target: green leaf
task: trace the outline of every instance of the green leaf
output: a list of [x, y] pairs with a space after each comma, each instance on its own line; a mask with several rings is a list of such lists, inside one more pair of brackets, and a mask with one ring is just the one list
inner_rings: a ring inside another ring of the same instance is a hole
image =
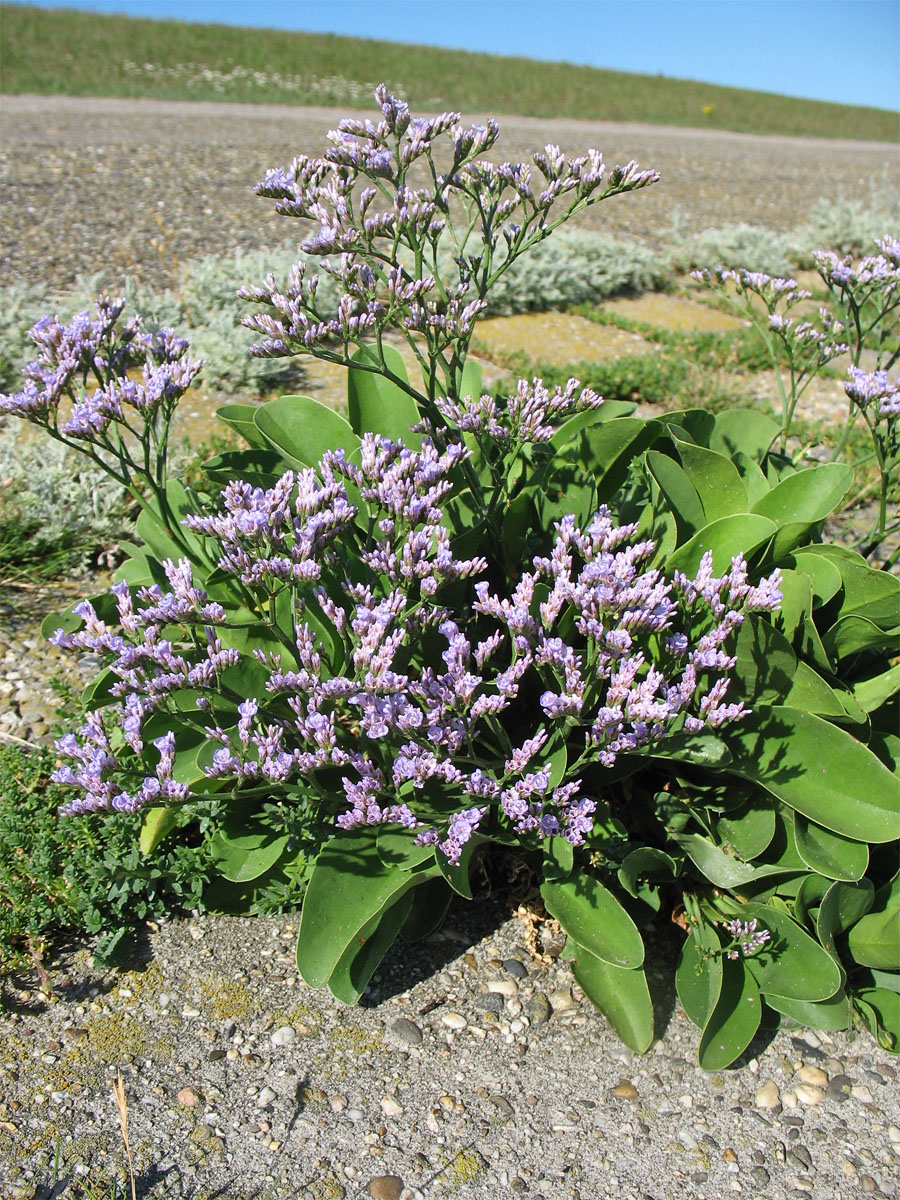
[[875, 895], [871, 911], [860, 919], [848, 932], [848, 946], [854, 960], [857, 964], [885, 971], [900, 971], [900, 882], [896, 877], [891, 885], [880, 889]]
[[586, 446], [585, 465], [593, 481], [599, 501], [607, 500], [615, 493], [625, 480], [631, 463], [659, 434], [661, 427], [657, 422], [638, 418], [625, 417], [593, 426], [583, 431], [580, 441]]
[[[789, 687], [783, 696], [783, 703], [789, 707], [815, 713], [821, 716], [841, 719], [847, 716], [847, 710], [841, 698], [842, 693], [831, 687], [814, 668], [801, 660], [796, 663], [796, 667]], [[852, 703], [853, 697], [847, 692], [848, 700]]]
[[725, 409], [716, 415], [715, 425], [709, 440], [709, 448], [729, 457], [741, 452], [756, 462], [761, 462], [779, 433], [779, 426], [767, 416], [755, 409], [738, 409]]
[[895, 1053], [900, 1047], [900, 995], [890, 990], [881, 988], [863, 988], [856, 992], [854, 1000], [862, 1010], [871, 1014], [869, 1027], [882, 1047]]
[[139, 848], [141, 855], [148, 856], [175, 826], [177, 822], [177, 811], [173, 808], [162, 806], [154, 806], [145, 810], [142, 821], [139, 843]]
[[267, 447], [263, 449], [243, 450], [222, 452], [205, 462], [202, 468], [208, 479], [217, 484], [225, 485], [234, 480], [242, 480], [256, 487], [270, 489], [284, 473], [292, 467], [291, 463], [278, 452]]
[[854, 476], [853, 468], [843, 463], [827, 463], [805, 469], [785, 478], [755, 504], [752, 511], [774, 521], [779, 527], [794, 523], [811, 526], [825, 519], [838, 505], [852, 484]]
[[696, 573], [705, 552], [712, 551], [714, 571], [719, 574], [725, 573], [730, 567], [732, 558], [739, 554], [747, 556], [769, 539], [776, 531], [775, 523], [766, 518], [753, 514], [739, 514], [722, 518], [707, 525], [674, 552], [669, 559], [668, 570], [679, 570], [692, 576]]
[[297, 966], [304, 981], [314, 988], [325, 984], [349, 949], [363, 944], [380, 916], [402, 899], [407, 890], [437, 873], [436, 867], [405, 871], [395, 866], [385, 866], [379, 855], [374, 834], [353, 832], [334, 837], [321, 850], [312, 871], [302, 910], [297, 946]]
[[716, 452], [683, 440], [676, 437], [675, 445], [689, 479], [696, 489], [701, 501], [705, 515], [705, 524], [733, 514], [746, 512], [748, 505], [747, 492], [737, 469], [729, 459]]
[[710, 733], [699, 734], [678, 734], [666, 737], [653, 744], [650, 750], [653, 757], [679, 762], [689, 763], [709, 768], [723, 769], [730, 761], [731, 756], [728, 747], [721, 737]]
[[327, 982], [328, 988], [336, 998], [346, 1004], [357, 1004], [371, 977], [396, 939], [408, 919], [413, 903], [413, 894], [410, 890], [386, 910], [375, 916], [358, 931], [354, 940], [350, 942], [336, 964]]
[[561, 880], [569, 877], [574, 869], [574, 847], [566, 838], [559, 836], [552, 836], [545, 839], [543, 843], [544, 853], [544, 878], [550, 880]]
[[896, 647], [900, 630], [886, 630], [873, 621], [859, 614], [849, 614], [840, 618], [822, 637], [822, 643], [830, 657], [837, 661], [868, 649], [884, 648], [890, 652]]
[[812, 870], [824, 877], [836, 880], [853, 881], [860, 879], [868, 868], [869, 856], [867, 844], [841, 836], [808, 820], [797, 811], [794, 815], [795, 834], [798, 853]]
[[643, 969], [626, 969], [615, 966], [591, 954], [582, 947], [578, 947], [573, 965], [575, 978], [586, 994], [605, 1016], [624, 1043], [637, 1053], [642, 1053], [648, 1049], [653, 1039], [653, 1006]]
[[618, 871], [618, 880], [627, 893], [635, 898], [640, 898], [641, 889], [638, 882], [642, 878], [657, 882], [676, 877], [677, 871], [675, 860], [668, 854], [657, 848], [649, 846], [642, 846], [633, 850], [625, 857]]
[[[841, 957], [836, 944], [836, 939], [859, 921], [872, 908], [874, 888], [870, 880], [862, 879], [857, 883], [835, 882], [821, 898], [816, 919], [816, 931], [819, 941], [840, 967]], [[841, 967], [842, 977], [846, 974]]]
[[443, 877], [454, 891], [468, 900], [473, 899], [470, 877], [470, 867], [476, 852], [492, 840], [482, 834], [475, 832], [463, 846], [459, 860], [456, 864], [451, 864], [440, 850], [434, 851], [437, 867]]
[[541, 888], [541, 894], [548, 911], [556, 918], [569, 936], [593, 955], [607, 963], [624, 968], [637, 968], [643, 963], [644, 945], [636, 925], [613, 894], [596, 878], [583, 874], [573, 879], [558, 882], [546, 881]]
[[[410, 427], [419, 421], [420, 415], [414, 399], [397, 384], [383, 374], [351, 366], [348, 373], [348, 416], [351, 427], [360, 436], [366, 432], [373, 432], [405, 445], [410, 449], [419, 449], [421, 445], [421, 434], [411, 434]], [[404, 360], [396, 348], [385, 346], [383, 350], [386, 365], [396, 377], [408, 382]], [[353, 362], [377, 361], [374, 351], [368, 347], [360, 347], [352, 356]]]
[[345, 419], [331, 409], [306, 396], [285, 396], [268, 402], [254, 411], [254, 422], [269, 444], [286, 457], [293, 467], [316, 466], [326, 451], [343, 448], [348, 457], [360, 448], [360, 439]]
[[100, 671], [91, 682], [86, 685], [81, 694], [81, 703], [84, 708], [101, 707], [108, 705], [116, 701], [116, 697], [112, 695], [110, 689], [120, 678], [110, 667]]
[[271, 830], [257, 828], [254, 823], [237, 820], [226, 821], [210, 839], [209, 848], [215, 866], [224, 878], [234, 883], [244, 883], [257, 878], [274, 866], [286, 848], [290, 839], [288, 834], [279, 835]]
[[[702, 945], [693, 930], [683, 945], [675, 975], [676, 990], [686, 1015], [700, 1029], [704, 1028], [719, 999], [723, 978], [721, 953], [709, 953], [709, 948]], [[718, 950], [718, 939], [714, 948]]]
[[703, 835], [696, 833], [672, 835], [706, 879], [716, 887], [727, 888], [737, 888], [744, 884], [777, 874], [792, 873], [791, 869], [768, 865], [756, 866], [742, 861], [728, 854]]
[[749, 921], [756, 920], [759, 929], [768, 929], [772, 940], [758, 953], [744, 960], [749, 972], [753, 974], [763, 994], [810, 1001], [824, 1000], [834, 995], [843, 983], [840, 969], [830, 955], [786, 913], [772, 905], [751, 902], [740, 906], [737, 912], [739, 919]]
[[722, 984], [718, 999], [703, 1029], [699, 1047], [699, 1064], [705, 1071], [719, 1070], [728, 1066], [743, 1053], [757, 1032], [762, 1016], [762, 1008], [759, 990], [755, 981], [742, 960], [732, 960], [722, 957]]
[[831, 560], [816, 552], [814, 547], [795, 552], [792, 558], [794, 568], [808, 576], [817, 607], [829, 602], [841, 589], [843, 585], [840, 572]]
[[892, 629], [897, 626], [900, 609], [900, 580], [888, 571], [871, 568], [861, 557], [840, 547], [824, 545], [816, 551], [829, 559], [840, 571], [843, 584], [843, 593], [839, 612], [842, 617], [856, 612], [885, 629]]
[[680, 535], [689, 537], [708, 523], [699, 493], [685, 470], [669, 456], [657, 451], [649, 451], [646, 456], [647, 466], [677, 519]]
[[416, 832], [387, 826], [380, 826], [376, 835], [376, 843], [379, 857], [384, 865], [406, 871], [414, 869], [435, 856], [435, 848], [429, 845], [417, 845], [415, 841]]
[[715, 828], [716, 835], [723, 846], [728, 845], [745, 861], [752, 860], [765, 851], [775, 837], [776, 817], [770, 798], [765, 793], [758, 793], [743, 807], [718, 818]]
[[789, 691], [797, 666], [797, 659], [786, 637], [769, 621], [757, 614], [749, 614], [739, 628], [735, 642], [734, 654], [737, 660], [733, 672], [735, 696], [759, 704], [779, 700]]
[[[216, 410], [216, 417], [224, 424], [239, 434], [253, 448], [262, 450], [268, 446], [268, 442], [256, 426], [254, 418], [258, 405], [233, 403], [222, 406]], [[242, 474], [239, 478], [245, 478]]]
[[728, 737], [733, 759], [727, 770], [756, 782], [792, 808], [827, 829], [856, 840], [871, 842], [888, 842], [900, 836], [900, 781], [862, 744], [845, 731], [812, 714], [784, 706], [756, 710], [729, 730]]
[[854, 683], [852, 689], [854, 697], [864, 712], [873, 713], [900, 690], [900, 662], [882, 673]]
[[412, 906], [405, 922], [400, 931], [400, 935], [405, 942], [415, 942], [430, 936], [442, 926], [453, 897], [453, 892], [443, 878], [432, 878], [420, 885], [413, 891], [408, 893], [412, 901]]
[[851, 1020], [851, 1010], [848, 998], [844, 990], [840, 989], [835, 995], [823, 1001], [811, 1002], [766, 995], [766, 1002], [771, 1008], [795, 1021], [800, 1025], [817, 1030], [834, 1031], [848, 1028]]

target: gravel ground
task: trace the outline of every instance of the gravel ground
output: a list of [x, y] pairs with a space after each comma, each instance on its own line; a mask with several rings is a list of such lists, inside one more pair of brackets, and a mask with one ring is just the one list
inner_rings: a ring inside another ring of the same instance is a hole
[[[124, 1165], [110, 1083], [122, 1069], [141, 1197], [400, 1200], [437, 1197], [648, 1200], [740, 1194], [756, 1200], [900, 1194], [900, 1091], [896, 1067], [868, 1036], [780, 1033], [735, 1070], [710, 1075], [696, 1068], [697, 1033], [662, 988], [660, 1040], [643, 1059], [630, 1055], [573, 984], [550, 926], [537, 956], [529, 922], [487, 902], [454, 911], [449, 928], [428, 943], [392, 953], [361, 1007], [352, 1010], [298, 983], [288, 920], [188, 919], [149, 929], [127, 970], [97, 973], [86, 947], [69, 947], [49, 965], [55, 997], [48, 1003], [35, 976], [3, 980], [0, 1059], [0, 1196], [31, 1199], [51, 1178], [49, 1164], [58, 1138], [64, 1170], [96, 1182]], [[154, 285], [170, 283], [178, 259], [284, 242], [292, 230], [249, 190], [266, 168], [320, 146], [340, 113], [330, 110], [5, 96], [3, 103], [3, 269], [5, 281], [65, 284], [102, 268], [111, 283], [128, 270]], [[801, 222], [816, 199], [864, 190], [872, 177], [900, 178], [896, 147], [632, 126], [506, 118], [500, 151], [513, 158], [553, 139], [570, 151], [596, 144], [610, 161], [635, 157], [664, 171], [660, 186], [585, 214], [586, 225], [650, 239], [668, 224], [676, 204], [694, 226], [743, 220], [785, 229]], [[38, 653], [35, 619], [66, 597], [6, 589], [0, 593], [0, 738], [46, 739], [53, 698], [46, 677], [58, 670], [76, 683], [93, 671], [90, 660], [68, 665], [51, 647]], [[663, 945], [652, 956], [664, 962], [676, 948]]]
[[[111, 285], [127, 271], [154, 285], [169, 283], [178, 260], [290, 242], [300, 227], [274, 215], [271, 202], [254, 197], [251, 189], [269, 167], [284, 165], [297, 153], [318, 153], [326, 144], [325, 135], [346, 112], [334, 109], [53, 97], [5, 96], [2, 103], [3, 151], [2, 271], [7, 282], [47, 282], [57, 289], [102, 269]], [[652, 188], [585, 212], [581, 225], [654, 241], [668, 228], [677, 208], [691, 229], [744, 221], [784, 230], [802, 223], [816, 200], [868, 194], [872, 179], [900, 185], [900, 163], [896, 145], [765, 136], [585, 121], [552, 121], [510, 116], [503, 118], [495, 158], [523, 159], [550, 140], [572, 153], [595, 145], [610, 163], [633, 158], [662, 172], [662, 181]]]
[[[661, 1037], [643, 1058], [630, 1054], [573, 984], [567, 962], [556, 961], [560, 935], [491, 901], [454, 909], [441, 935], [390, 955], [360, 1007], [349, 1009], [298, 982], [293, 961], [294, 930], [287, 919], [191, 918], [148, 931], [128, 970], [95, 973], [83, 948], [60, 957], [51, 976], [57, 999], [48, 1004], [30, 981], [9, 980], [0, 1032], [0, 1183], [8, 1200], [32, 1200], [37, 1183], [47, 1184], [57, 1142], [65, 1173], [96, 1183], [125, 1168], [111, 1084], [121, 1069], [129, 1108], [129, 1131], [140, 1197], [290, 1200], [422, 1200], [450, 1196], [489, 1200], [714, 1200], [734, 1194], [753, 1200], [842, 1200], [859, 1195], [898, 1196], [900, 1097], [896, 1064], [867, 1037], [783, 1032], [754, 1044], [738, 1068], [711, 1074], [696, 1067], [697, 1034], [657, 977]], [[656, 962], [676, 951], [659, 946]]]

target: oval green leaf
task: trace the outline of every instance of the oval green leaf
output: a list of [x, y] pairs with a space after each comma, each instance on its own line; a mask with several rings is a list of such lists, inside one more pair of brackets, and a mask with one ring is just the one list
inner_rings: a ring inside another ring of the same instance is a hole
[[556, 882], [546, 881], [541, 888], [541, 894], [548, 910], [559, 922], [572, 939], [596, 957], [612, 965], [631, 969], [641, 966], [644, 958], [644, 946], [639, 930], [615, 896], [596, 878], [582, 874], [572, 879]]
[[573, 965], [573, 971], [576, 979], [587, 995], [605, 1016], [624, 1043], [637, 1053], [642, 1053], [648, 1049], [653, 1039], [653, 1007], [644, 971], [639, 968], [630, 970], [615, 966], [590, 954], [586, 949], [578, 947]]
[[699, 1065], [705, 1070], [719, 1070], [728, 1066], [743, 1053], [757, 1032], [762, 1016], [762, 1004], [757, 984], [741, 960], [722, 959], [722, 984], [718, 1000], [703, 1029], [699, 1047]]

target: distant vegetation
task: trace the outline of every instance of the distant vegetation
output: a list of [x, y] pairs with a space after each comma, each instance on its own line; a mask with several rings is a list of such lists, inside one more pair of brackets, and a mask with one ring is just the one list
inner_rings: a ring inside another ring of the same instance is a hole
[[442, 109], [463, 103], [468, 112], [510, 113], [547, 118], [575, 118], [717, 128], [755, 133], [895, 141], [900, 133], [898, 112], [841, 105], [672, 79], [537, 61], [334, 36], [141, 19], [1, 5], [0, 82], [1, 92], [234, 101], [307, 105], [368, 106], [374, 85], [382, 80], [418, 108]]

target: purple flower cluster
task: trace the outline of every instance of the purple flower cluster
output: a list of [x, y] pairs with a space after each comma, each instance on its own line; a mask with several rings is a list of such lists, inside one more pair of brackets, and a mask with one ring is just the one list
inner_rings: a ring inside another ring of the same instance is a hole
[[891, 234], [874, 241], [881, 253], [863, 257], [855, 265], [851, 256], [841, 257], [830, 251], [818, 251], [814, 256], [816, 267], [825, 282], [838, 290], [852, 293], [859, 304], [876, 291], [895, 300], [900, 300], [900, 240]]
[[435, 405], [442, 417], [459, 431], [488, 436], [501, 445], [508, 446], [516, 443], [545, 442], [552, 438], [561, 418], [600, 407], [604, 400], [589, 388], [583, 388], [576, 398], [579, 382], [570, 378], [564, 387], [557, 387], [552, 394], [538, 377], [529, 382], [523, 378], [519, 380], [516, 392], [502, 409], [493, 396], [488, 394], [456, 400], [448, 397], [436, 399]]
[[[169, 414], [196, 377], [201, 365], [186, 359], [188, 343], [166, 328], [154, 334], [143, 332], [138, 316], [116, 328], [125, 303], [99, 295], [93, 320], [88, 312], [79, 313], [67, 324], [51, 316], [42, 317], [29, 333], [40, 354], [24, 368], [25, 385], [20, 392], [0, 395], [0, 412], [18, 416], [48, 428], [56, 436], [106, 444], [105, 434], [111, 423], [127, 425], [129, 408], [145, 422], [151, 421], [159, 410]], [[59, 407], [65, 397], [71, 402], [71, 412], [60, 426]], [[136, 369], [141, 368], [141, 379], [132, 377]]]
[[843, 385], [848, 398], [862, 410], [878, 402], [878, 418], [891, 418], [900, 415], [900, 379], [891, 377], [885, 369], [868, 372], [856, 366], [850, 366], [848, 371], [849, 379]]
[[758, 922], [756, 917], [747, 922], [736, 918], [724, 923], [725, 929], [730, 933], [734, 943], [726, 952], [728, 958], [734, 960], [742, 956], [746, 958], [758, 953], [771, 939], [770, 931], [764, 928], [758, 928]]
[[[635, 526], [616, 528], [604, 507], [583, 530], [571, 516], [559, 521], [550, 555], [536, 558], [507, 596], [480, 580], [462, 607], [447, 608], [437, 594], [489, 569], [484, 558], [458, 558], [443, 522], [443, 505], [468, 449], [453, 442], [442, 452], [426, 437], [418, 452], [368, 433], [352, 462], [340, 451], [326, 453], [315, 472], [288, 473], [269, 490], [234, 482], [224, 491], [220, 514], [188, 517], [188, 527], [219, 544], [221, 569], [239, 577], [264, 618], [282, 590], [290, 596], [291, 627], [273, 624], [284, 651], [256, 650], [254, 696], [241, 695], [242, 655], [227, 646], [225, 611], [194, 585], [188, 561], [164, 563], [169, 588], [114, 586], [119, 628], [109, 627], [87, 602], [78, 608], [83, 630], [56, 635], [57, 644], [104, 654], [112, 670], [120, 734], [109, 738], [98, 713], [57, 744], [65, 763], [55, 777], [83, 792], [67, 812], [186, 801], [190, 792], [173, 778], [174, 742], [155, 739], [160, 761], [151, 772], [144, 763], [144, 722], [153, 713], [170, 712], [199, 726], [213, 750], [201, 770], [216, 786], [299, 785], [314, 791], [342, 829], [393, 821], [416, 831], [420, 842], [437, 845], [452, 863], [485, 820], [499, 821], [524, 836], [561, 836], [579, 845], [590, 831], [598, 799], [585, 794], [581, 774], [594, 761], [607, 765], [674, 732], [714, 728], [743, 716], [744, 706], [725, 702], [733, 659], [723, 647], [747, 609], [773, 610], [780, 601], [777, 573], [753, 587], [740, 557], [718, 578], [707, 554], [694, 578], [645, 568], [654, 543], [634, 542]], [[552, 398], [535, 384], [520, 387], [513, 413], [519, 437], [575, 405], [575, 383]], [[325, 768], [340, 771], [342, 800], [316, 781]], [[548, 759], [565, 745], [569, 761], [561, 779], [552, 773]]]
[[[270, 275], [261, 287], [242, 288], [241, 297], [265, 305], [268, 311], [245, 318], [244, 323], [264, 338], [251, 351], [258, 356], [283, 356], [308, 351], [345, 362], [349, 347], [393, 324], [411, 339], [422, 336], [432, 357], [458, 341], [466, 341], [486, 304], [484, 297], [491, 280], [528, 246], [585, 205], [656, 182], [659, 173], [641, 170], [634, 161], [608, 170], [597, 150], [571, 160], [553, 144], [533, 156], [533, 164], [485, 162], [479, 157], [495, 143], [500, 131], [495, 121], [466, 128], [455, 111], [428, 117], [412, 117], [406, 104], [379, 85], [375, 94], [380, 120], [344, 119], [328, 135], [331, 145], [321, 158], [296, 157], [289, 167], [270, 170], [255, 191], [275, 200], [278, 213], [314, 222], [316, 230], [300, 243], [305, 254], [320, 258], [320, 269], [335, 278], [341, 293], [337, 313], [323, 312], [317, 300], [318, 278], [300, 262], [283, 288]], [[438, 245], [447, 228], [452, 228], [457, 277], [442, 280], [438, 265]], [[505, 241], [505, 262], [492, 264], [493, 247]], [[475, 255], [465, 250], [468, 237], [479, 237], [482, 249]], [[460, 241], [453, 224], [458, 219], [464, 233]]]

